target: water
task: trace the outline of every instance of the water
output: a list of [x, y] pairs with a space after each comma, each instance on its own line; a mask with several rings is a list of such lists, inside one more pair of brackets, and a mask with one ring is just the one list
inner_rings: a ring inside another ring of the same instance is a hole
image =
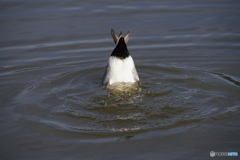
[[[50, 1], [38, 0], [8, 1], [0, 0], [0, 83], [1, 87], [0, 126], [0, 155], [1, 159], [174, 159], [203, 159], [210, 158], [210, 151], [221, 152], [240, 152], [240, 146], [240, 72], [240, 3], [236, 1], [170, 1], [101, 1]], [[108, 59], [115, 46], [110, 34], [111, 27], [117, 32], [123, 31], [125, 35], [129, 29], [133, 32], [128, 44], [128, 49], [135, 62], [141, 82], [135, 90], [128, 92], [112, 93], [100, 84]]]

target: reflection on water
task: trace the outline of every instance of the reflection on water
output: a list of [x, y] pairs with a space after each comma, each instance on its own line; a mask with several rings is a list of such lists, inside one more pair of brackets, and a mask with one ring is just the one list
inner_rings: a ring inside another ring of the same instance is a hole
[[[100, 2], [64, 1], [29, 1], [25, 0], [20, 2], [16, 1], [0, 1], [0, 83], [1, 87], [0, 128], [1, 151], [0, 156], [6, 159], [33, 159], [37, 157], [44, 159], [114, 159], [120, 154], [121, 159], [177, 159], [181, 157], [199, 157], [205, 160], [210, 151], [239, 151], [239, 143], [240, 77], [239, 73], [240, 61], [239, 51], [240, 47], [239, 12], [240, 3], [227, 1], [216, 2], [212, 0], [191, 2], [183, 0], [179, 1], [117, 2], [106, 1]], [[117, 32], [132, 30], [132, 36], [129, 41], [128, 48], [130, 53], [133, 58], [141, 80], [141, 84], [129, 85], [121, 85], [106, 87], [101, 85], [101, 80], [106, 66], [107, 60], [114, 47], [109, 28], [114, 28]]]

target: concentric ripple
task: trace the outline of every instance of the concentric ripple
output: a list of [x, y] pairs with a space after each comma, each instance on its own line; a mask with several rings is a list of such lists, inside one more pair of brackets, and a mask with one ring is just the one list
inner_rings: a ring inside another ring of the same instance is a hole
[[[151, 65], [146, 64], [138, 67], [141, 79], [141, 84], [131, 91], [120, 92], [116, 94], [100, 84], [101, 76], [100, 71], [104, 70], [103, 66], [90, 67], [86, 70], [73, 70], [73, 72], [61, 73], [48, 77], [44, 80], [30, 86], [18, 96], [18, 103], [25, 103], [25, 110], [30, 116], [25, 118], [27, 124], [32, 123], [39, 128], [46, 128], [57, 131], [57, 133], [63, 132], [74, 133], [86, 133], [96, 135], [104, 135], [129, 134], [134, 134], [169, 128], [181, 125], [193, 124], [198, 121], [201, 121], [207, 118], [222, 116], [228, 112], [225, 105], [235, 105], [230, 103], [226, 97], [227, 95], [224, 88], [229, 88], [229, 84], [224, 82], [224, 80], [215, 77], [210, 73], [193, 68], [186, 68], [177, 66]], [[232, 87], [234, 93], [235, 87]]]

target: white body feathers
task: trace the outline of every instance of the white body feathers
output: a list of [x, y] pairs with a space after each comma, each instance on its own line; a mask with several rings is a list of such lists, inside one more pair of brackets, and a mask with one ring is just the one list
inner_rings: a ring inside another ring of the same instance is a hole
[[133, 82], [138, 82], [139, 80], [138, 74], [135, 67], [134, 62], [131, 56], [126, 57], [128, 58], [122, 59], [112, 56], [110, 56], [108, 60], [108, 64], [103, 78], [103, 84], [107, 84], [110, 85], [114, 83], [121, 82], [130, 82], [135, 83]]

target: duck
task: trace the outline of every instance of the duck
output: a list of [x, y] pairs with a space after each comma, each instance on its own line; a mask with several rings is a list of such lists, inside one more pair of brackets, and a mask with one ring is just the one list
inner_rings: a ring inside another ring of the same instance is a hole
[[126, 44], [127, 44], [131, 35], [130, 29], [124, 37], [121, 31], [118, 37], [117, 35], [113, 29], [111, 29], [111, 35], [115, 43], [115, 47], [110, 56], [103, 76], [102, 83], [104, 85], [112, 85], [118, 83], [136, 83], [140, 82], [138, 74], [132, 57], [129, 52]]

